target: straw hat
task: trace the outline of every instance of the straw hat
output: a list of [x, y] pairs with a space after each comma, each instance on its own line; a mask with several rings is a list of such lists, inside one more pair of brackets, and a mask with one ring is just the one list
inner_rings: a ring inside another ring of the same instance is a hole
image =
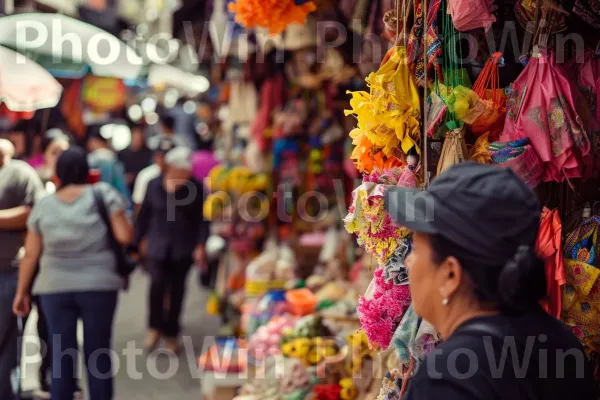
[[284, 33], [284, 49], [290, 51], [297, 51], [309, 47], [313, 47], [317, 45], [317, 22], [312, 18], [308, 18], [305, 24], [301, 25], [293, 23], [288, 26]]

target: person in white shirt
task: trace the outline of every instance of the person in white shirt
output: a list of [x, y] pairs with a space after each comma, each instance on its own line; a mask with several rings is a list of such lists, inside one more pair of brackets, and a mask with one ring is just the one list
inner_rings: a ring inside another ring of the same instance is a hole
[[148, 184], [151, 180], [159, 176], [165, 168], [165, 154], [175, 147], [174, 141], [170, 138], [166, 136], [159, 136], [153, 146], [150, 142], [150, 146], [153, 150], [153, 164], [143, 169], [139, 172], [135, 181], [132, 197], [136, 210], [138, 210], [142, 203], [145, 197]]

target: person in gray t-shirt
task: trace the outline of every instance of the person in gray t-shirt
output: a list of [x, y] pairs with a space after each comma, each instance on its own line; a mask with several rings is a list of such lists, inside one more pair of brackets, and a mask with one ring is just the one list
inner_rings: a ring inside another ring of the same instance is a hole
[[39, 295], [51, 338], [59, 338], [61, 352], [53, 351], [51, 393], [53, 399], [71, 399], [75, 390], [75, 371], [72, 358], [60, 356], [66, 351], [77, 351], [76, 327], [78, 318], [83, 322], [85, 363], [88, 371], [100, 371], [100, 374], [88, 373], [90, 400], [104, 400], [113, 398], [111, 357], [104, 351], [98, 356], [97, 350], [109, 349], [111, 345], [112, 325], [121, 279], [117, 272], [115, 255], [109, 245], [108, 228], [101, 219], [94, 198], [94, 191], [99, 191], [110, 217], [110, 227], [116, 240], [124, 245], [132, 240], [132, 227], [125, 214], [125, 201], [116, 190], [106, 183], [91, 185], [86, 184], [89, 171], [86, 152], [74, 145], [63, 152], [57, 161], [56, 174], [59, 184], [57, 192], [44, 198], [33, 207], [27, 224], [28, 230], [24, 257], [20, 265], [19, 282], [13, 308], [17, 315], [26, 315], [30, 309], [30, 298], [28, 289], [34, 277], [36, 264], [40, 264], [39, 273], [33, 286], [33, 293]]
[[17, 259], [24, 242], [25, 224], [32, 205], [44, 194], [43, 185], [33, 168], [24, 162], [11, 159], [15, 149], [7, 139], [0, 139], [0, 399], [13, 399], [10, 375], [12, 370], [17, 366], [17, 320], [12, 311], [12, 301], [15, 295], [17, 283]]

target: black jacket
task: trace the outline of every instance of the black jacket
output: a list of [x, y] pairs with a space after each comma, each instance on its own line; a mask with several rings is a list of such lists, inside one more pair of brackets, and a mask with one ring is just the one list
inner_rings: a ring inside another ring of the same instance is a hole
[[197, 244], [205, 244], [209, 234], [210, 223], [203, 218], [204, 189], [202, 184], [193, 179], [189, 180], [189, 185], [185, 185], [173, 194], [167, 193], [163, 186], [163, 177], [161, 176], [150, 181], [137, 219], [135, 233], [135, 244], [139, 244], [143, 239], [147, 239], [147, 250], [146, 257], [157, 260], [168, 260], [179, 261], [190, 259]]

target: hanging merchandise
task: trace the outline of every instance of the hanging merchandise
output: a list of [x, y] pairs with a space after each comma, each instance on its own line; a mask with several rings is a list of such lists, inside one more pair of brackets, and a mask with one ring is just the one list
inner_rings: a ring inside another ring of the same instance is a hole
[[586, 98], [590, 106], [592, 112], [600, 121], [600, 108], [598, 104], [600, 100], [600, 55], [596, 54], [590, 49], [585, 49], [582, 59], [578, 54], [573, 58], [566, 67], [570, 76], [577, 84], [582, 93]]
[[437, 344], [442, 341], [439, 334], [431, 324], [421, 319], [414, 311], [412, 304], [406, 311], [398, 328], [394, 334], [393, 341], [400, 365], [404, 367], [409, 367], [411, 359], [417, 362], [422, 361], [429, 352], [434, 349]]
[[[515, 17], [524, 29], [532, 33], [536, 33], [541, 24], [545, 23], [548, 34], [552, 34], [565, 31], [567, 29], [566, 16], [568, 13], [554, 4], [552, 0], [517, 0], [515, 6]], [[536, 42], [534, 37], [534, 44]]]
[[481, 115], [483, 104], [472, 90], [465, 87], [465, 80], [462, 73], [462, 50], [458, 56], [455, 39], [457, 34], [449, 15], [445, 14], [442, 27], [445, 43], [452, 43], [448, 51], [444, 53], [444, 66], [445, 80], [449, 86], [445, 86], [438, 82], [435, 89], [441, 96], [448, 108], [446, 115], [447, 122], [445, 126], [448, 130], [445, 134], [442, 148], [437, 168], [438, 175], [454, 165], [465, 161], [468, 153], [465, 141], [465, 127], [463, 122], [471, 122], [475, 115]]
[[564, 70], [556, 65], [554, 54], [545, 49], [536, 47], [532, 56], [524, 70], [512, 86], [507, 103], [507, 116], [504, 129], [500, 139], [507, 142], [524, 138], [529, 138], [531, 145], [542, 161], [544, 169], [543, 181], [554, 181], [561, 182], [566, 179], [583, 177], [583, 159], [590, 153], [591, 145], [586, 129], [586, 124], [575, 105], [581, 105], [580, 94], [566, 76]]
[[572, 329], [574, 334], [581, 340], [588, 354], [600, 352], [600, 270], [596, 266], [600, 249], [598, 237], [600, 230], [600, 217], [593, 216], [584, 221], [572, 232], [567, 235], [564, 245], [565, 266], [567, 283], [564, 287], [562, 308], [564, 322]]
[[258, 107], [258, 97], [254, 82], [246, 82], [241, 76], [232, 77], [230, 84], [229, 107], [230, 112], [227, 122], [232, 126], [236, 124], [250, 124], [256, 118]]
[[564, 263], [562, 244], [562, 225], [558, 210], [550, 210], [545, 207], [542, 211], [540, 228], [537, 240], [537, 253], [545, 262], [547, 286], [547, 296], [542, 302], [542, 306], [549, 314], [558, 319], [561, 319], [562, 309], [562, 287], [566, 282], [566, 277]]
[[237, 0], [228, 3], [228, 10], [235, 14], [235, 21], [250, 29], [257, 27], [261, 27], [268, 28], [271, 35], [276, 35], [282, 33], [289, 24], [294, 23], [302, 25], [306, 22], [307, 15], [316, 10], [316, 6], [314, 2], [310, 1], [305, 2], [301, 5], [297, 5], [294, 0]]
[[[369, 93], [363, 91], [351, 92], [352, 98], [350, 102], [352, 110], [346, 110], [346, 115], [354, 114], [357, 118], [359, 126], [350, 133], [356, 146], [352, 156], [356, 163], [359, 171], [370, 173], [377, 164], [385, 164], [394, 159], [401, 160], [402, 153], [407, 154], [413, 147], [417, 152], [421, 151], [417, 145], [420, 135], [420, 102], [418, 92], [407, 66], [406, 49], [402, 46], [396, 46], [388, 52], [380, 69], [376, 72], [369, 75], [366, 80], [370, 88]], [[397, 164], [394, 160], [390, 164]]]
[[260, 94], [260, 106], [256, 117], [252, 123], [250, 128], [253, 138], [258, 141], [259, 148], [263, 151], [266, 151], [267, 141], [266, 143], [267, 130], [271, 124], [272, 120], [272, 110], [281, 108], [283, 105], [284, 80], [282, 74], [276, 74], [278, 75], [267, 78], [262, 84]]
[[542, 182], [544, 173], [544, 167], [542, 161], [537, 154], [531, 145], [529, 139], [526, 138], [510, 142], [493, 142], [488, 147], [491, 157], [492, 163], [502, 167], [510, 168], [527, 183], [530, 187], [535, 188]]
[[436, 78], [435, 90], [431, 90], [427, 99], [426, 105], [425, 105], [427, 112], [427, 121], [426, 119], [427, 133], [428, 137], [434, 137], [438, 128], [443, 122], [448, 108], [439, 93], [440, 87], [439, 80], [438, 82]]
[[[424, 21], [423, 14], [423, 0], [413, 0], [415, 3], [415, 9], [414, 24], [408, 37], [407, 53], [411, 71], [418, 86], [425, 87], [425, 69], [427, 69], [428, 83], [433, 83], [433, 78], [437, 75], [441, 75], [441, 68], [437, 61], [442, 53], [442, 42], [439, 37], [438, 28], [437, 17], [442, 4], [442, 0], [430, 0], [427, 6], [427, 19], [428, 25], [426, 31], [423, 25]], [[427, 61], [424, 60], [424, 48], [427, 47]], [[407, 21], [405, 15], [403, 23], [405, 25]], [[405, 4], [410, 2], [406, 0]], [[406, 25], [403, 30], [406, 31]]]
[[575, 0], [573, 8], [573, 13], [575, 14], [594, 28], [600, 29], [600, 1], [596, 0]]
[[463, 32], [479, 28], [483, 28], [487, 31], [496, 20], [495, 16], [490, 13], [498, 7], [493, 6], [494, 0], [449, 0], [448, 5], [449, 5], [448, 10], [452, 17], [453, 23], [457, 30]]
[[[363, 176], [363, 183], [352, 192], [352, 203], [344, 220], [346, 230], [357, 235], [358, 243], [381, 264], [386, 263], [399, 246], [398, 240], [409, 235], [409, 230], [396, 224], [387, 213], [384, 207], [384, 194], [387, 189], [397, 185], [416, 188], [417, 184], [413, 171], [409, 168], [396, 168], [382, 172], [377, 172]], [[407, 179], [407, 175], [413, 176], [413, 180]]]
[[[392, 279], [386, 281], [385, 271], [383, 267], [374, 272], [374, 288], [372, 296], [367, 296], [359, 298], [359, 304], [357, 310], [359, 314], [361, 324], [370, 342], [385, 350], [390, 344], [393, 336], [411, 302], [410, 291], [406, 281], [402, 284], [398, 284]], [[400, 245], [401, 248], [406, 246], [406, 238]]]
[[491, 164], [492, 162], [491, 154], [488, 148], [490, 144], [488, 135], [487, 133], [480, 136], [476, 141], [471, 148], [469, 152], [468, 159], [475, 162], [482, 164]]
[[506, 97], [503, 89], [500, 88], [499, 69], [498, 65], [502, 57], [502, 53], [497, 52], [491, 55], [473, 86], [473, 90], [478, 96], [481, 102], [484, 106], [484, 110], [474, 121], [469, 124], [470, 132], [476, 135], [480, 135], [489, 132], [492, 137], [495, 137], [502, 131], [505, 118], [506, 108]]
[[468, 151], [465, 142], [465, 131], [464, 126], [450, 131], [446, 132], [441, 154], [438, 165], [437, 174], [439, 175], [454, 165], [463, 162], [467, 159]]

